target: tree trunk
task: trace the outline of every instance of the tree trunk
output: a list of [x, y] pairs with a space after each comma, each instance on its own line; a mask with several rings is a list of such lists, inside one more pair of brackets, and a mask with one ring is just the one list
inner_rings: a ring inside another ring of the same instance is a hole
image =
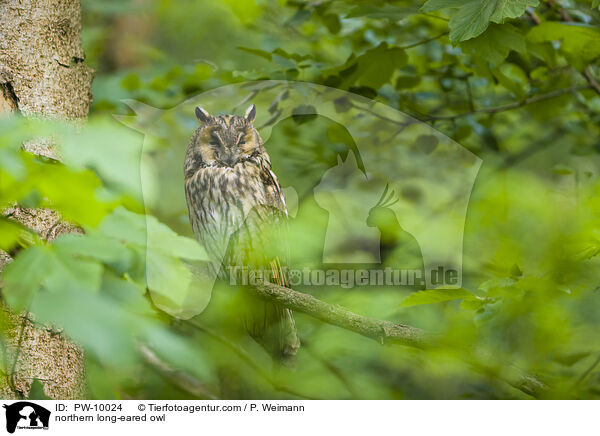
[[[25, 116], [68, 120], [83, 120], [87, 117], [91, 100], [91, 86], [93, 71], [84, 64], [84, 56], [81, 44], [81, 9], [79, 0], [0, 0], [0, 112], [19, 112]], [[47, 396], [57, 399], [85, 398], [85, 370], [82, 350], [62, 335], [44, 327], [34, 325], [27, 317], [5, 312], [2, 321], [11, 325], [1, 361], [6, 375], [0, 382], [0, 396], [15, 398], [26, 396], [34, 379], [41, 380]], [[76, 229], [62, 220], [56, 212], [46, 209], [28, 209], [16, 206], [2, 212], [7, 216], [20, 222], [39, 233], [44, 239], [53, 240], [56, 236]], [[58, 155], [51, 142], [40, 139], [23, 145], [27, 151], [57, 159]], [[0, 270], [11, 258], [5, 253], [0, 251]]]

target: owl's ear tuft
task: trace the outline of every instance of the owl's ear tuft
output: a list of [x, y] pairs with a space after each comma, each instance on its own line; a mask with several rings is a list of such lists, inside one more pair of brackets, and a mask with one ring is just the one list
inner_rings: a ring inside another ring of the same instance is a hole
[[253, 103], [246, 111], [244, 117], [244, 119], [248, 122], [253, 122], [255, 118], [256, 114], [256, 107]]
[[199, 122], [203, 123], [207, 123], [211, 119], [211, 115], [201, 107], [196, 107], [195, 109], [195, 113], [197, 118]]

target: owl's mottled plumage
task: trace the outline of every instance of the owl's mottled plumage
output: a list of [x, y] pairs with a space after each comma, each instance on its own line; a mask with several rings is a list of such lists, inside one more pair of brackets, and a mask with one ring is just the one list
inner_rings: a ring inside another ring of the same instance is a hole
[[[278, 284], [287, 285], [286, 273], [282, 267], [288, 264], [286, 230], [287, 212], [284, 197], [276, 177], [272, 170], [269, 156], [253, 123], [256, 110], [253, 104], [243, 117], [232, 115], [212, 116], [200, 108], [196, 108], [196, 115], [201, 125], [192, 136], [185, 156], [185, 190], [190, 220], [195, 235], [206, 248], [214, 264], [215, 272], [227, 277], [231, 267], [247, 267], [251, 270], [260, 269], [274, 271]], [[244, 321], [249, 333], [274, 356], [285, 361], [294, 356], [299, 344], [291, 311], [275, 304], [250, 298], [249, 313]]]

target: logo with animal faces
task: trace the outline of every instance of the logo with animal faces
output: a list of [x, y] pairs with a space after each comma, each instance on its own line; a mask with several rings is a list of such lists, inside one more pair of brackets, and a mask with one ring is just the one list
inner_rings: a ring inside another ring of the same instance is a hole
[[4, 404], [6, 419], [6, 429], [8, 433], [14, 433], [16, 429], [48, 429], [51, 412], [45, 408], [32, 402], [22, 401], [8, 405]]
[[[192, 237], [184, 194], [183, 162], [190, 137], [198, 125], [194, 109], [199, 105], [211, 114], [242, 114], [250, 102], [256, 105], [256, 125], [271, 159], [272, 165], [288, 201], [292, 269], [353, 269], [412, 271], [426, 288], [461, 286], [463, 233], [470, 193], [482, 161], [478, 157], [432, 127], [388, 106], [345, 91], [303, 82], [275, 81], [259, 81], [230, 85], [205, 92], [169, 110], [160, 110], [135, 101], [126, 101], [136, 115], [117, 117], [120, 121], [144, 134], [141, 167], [144, 200], [148, 214], [155, 216], [180, 234]], [[189, 285], [169, 292], [169, 302], [162, 297], [154, 299], [157, 305], [172, 315], [187, 319], [202, 312], [208, 303], [215, 277], [198, 265], [185, 264], [190, 268]], [[149, 227], [147, 236], [149, 247], [158, 245]], [[293, 282], [302, 282], [303, 275], [293, 271]], [[147, 263], [147, 276], [152, 277], [153, 264]]]

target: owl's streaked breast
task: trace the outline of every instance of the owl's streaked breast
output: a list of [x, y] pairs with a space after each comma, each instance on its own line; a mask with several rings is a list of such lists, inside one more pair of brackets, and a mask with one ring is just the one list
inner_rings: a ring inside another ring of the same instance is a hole
[[239, 228], [244, 222], [250, 211], [259, 206], [270, 204], [268, 190], [263, 181], [261, 175], [261, 169], [257, 164], [245, 162], [236, 165], [232, 168], [226, 167], [212, 167], [198, 168], [186, 181], [186, 195], [190, 211], [190, 219], [194, 232], [206, 247], [213, 260], [220, 262], [224, 257], [229, 239]]

